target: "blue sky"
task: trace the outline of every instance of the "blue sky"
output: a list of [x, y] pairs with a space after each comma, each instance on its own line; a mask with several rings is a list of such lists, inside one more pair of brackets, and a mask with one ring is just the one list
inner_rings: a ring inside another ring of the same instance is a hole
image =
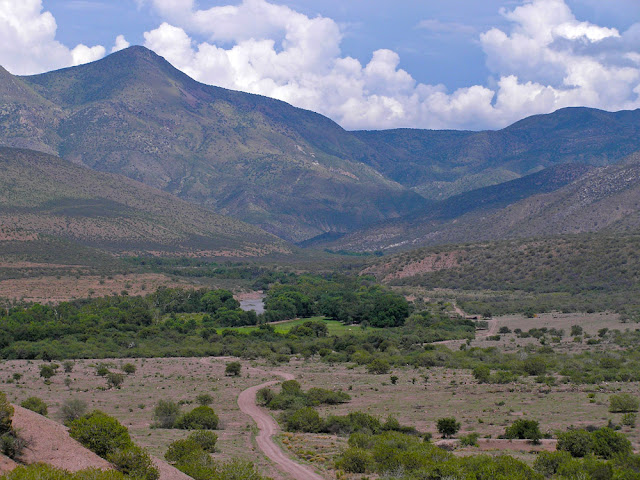
[[[225, 1], [159, 0], [0, 0], [0, 49], [0, 63], [13, 73], [30, 74], [94, 60], [129, 44], [146, 45], [195, 78], [206, 83], [272, 96], [329, 116], [347, 128], [419, 127], [424, 128], [499, 128], [525, 116], [572, 105], [583, 105], [612, 110], [640, 107], [640, 0], [472, 0], [424, 1], [350, 0], [229, 0]], [[23, 31], [16, 31], [15, 25], [24, 25]]]

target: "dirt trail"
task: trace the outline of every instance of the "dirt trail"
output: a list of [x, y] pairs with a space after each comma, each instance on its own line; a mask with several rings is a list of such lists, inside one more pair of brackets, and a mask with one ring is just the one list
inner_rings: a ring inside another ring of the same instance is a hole
[[[242, 412], [252, 417], [256, 423], [259, 430], [256, 440], [258, 446], [266, 456], [274, 462], [280, 470], [297, 480], [324, 480], [324, 478], [314, 472], [308, 467], [302, 465], [294, 461], [287, 456], [278, 445], [275, 444], [272, 438], [279, 430], [279, 426], [269, 413], [256, 405], [256, 394], [259, 389], [278, 383], [277, 381], [272, 381], [251, 387], [241, 392], [238, 398], [238, 404]], [[282, 377], [286, 380], [293, 380], [295, 376], [282, 372], [271, 372]]]

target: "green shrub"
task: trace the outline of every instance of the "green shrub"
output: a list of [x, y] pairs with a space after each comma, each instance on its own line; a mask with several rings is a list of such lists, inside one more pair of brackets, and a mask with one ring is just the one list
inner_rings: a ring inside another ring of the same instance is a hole
[[490, 368], [484, 365], [477, 365], [473, 370], [473, 375], [476, 380], [480, 383], [488, 383], [490, 378], [491, 372]]
[[635, 413], [627, 413], [623, 415], [622, 420], [622, 424], [626, 426], [628, 426], [635, 429], [637, 416]]
[[206, 430], [196, 430], [190, 434], [187, 438], [188, 440], [192, 440], [198, 444], [205, 452], [211, 453], [215, 452], [215, 448], [218, 438], [216, 434], [210, 431]]
[[176, 422], [180, 415], [180, 407], [175, 402], [167, 400], [160, 400], [154, 409], [153, 419], [154, 417], [154, 426], [160, 428], [174, 428]]
[[543, 451], [538, 454], [534, 463], [533, 467], [535, 471], [547, 477], [550, 477], [556, 474], [561, 466], [562, 465], [570, 461], [572, 457], [571, 454], [565, 451], [547, 452]]
[[286, 395], [300, 395], [302, 392], [301, 385], [295, 380], [287, 380], [281, 383], [281, 394]]
[[322, 431], [324, 424], [317, 411], [311, 407], [304, 407], [292, 413], [288, 413], [284, 414], [284, 422], [287, 431], [296, 431], [313, 433]]
[[358, 448], [350, 447], [336, 460], [335, 464], [336, 468], [341, 469], [349, 473], [365, 473], [373, 466], [373, 459], [371, 454], [365, 450]]
[[0, 435], [0, 453], [10, 458], [14, 459], [18, 459], [22, 453], [28, 442], [14, 431], [10, 431]]
[[199, 405], [203, 406], [207, 406], [212, 404], [213, 402], [213, 398], [210, 394], [205, 393], [201, 394], [200, 394], [196, 397], [196, 401]]
[[447, 417], [438, 419], [436, 424], [438, 432], [445, 438], [450, 437], [454, 435], [460, 430], [461, 424], [457, 422], [455, 418], [451, 417]]
[[100, 411], [96, 410], [89, 414], [77, 419], [70, 423], [69, 435], [101, 457], [105, 458], [109, 455], [119, 450], [124, 450], [128, 448], [133, 447], [133, 443], [128, 433], [127, 428], [120, 424], [116, 419], [111, 417]]
[[217, 428], [219, 423], [219, 419], [212, 408], [207, 406], [199, 406], [190, 411], [183, 414], [175, 421], [175, 428], [190, 430], [212, 430]]
[[6, 396], [3, 392], [0, 392], [0, 435], [7, 433], [12, 431], [12, 420], [14, 412], [14, 408], [9, 402]]
[[46, 364], [41, 366], [40, 371], [40, 375], [43, 379], [47, 380], [56, 375], [56, 370], [50, 365]]
[[87, 407], [86, 403], [78, 399], [69, 399], [62, 403], [61, 414], [63, 422], [66, 425], [81, 417], [86, 413]]
[[180, 462], [184, 458], [200, 450], [204, 451], [198, 443], [193, 439], [188, 437], [189, 438], [174, 441], [170, 444], [164, 457], [168, 462], [173, 463]]
[[71, 473], [70, 472], [42, 464], [36, 464], [28, 466], [20, 466], [1, 477], [4, 480], [130, 480], [130, 478], [115, 470], [109, 470], [105, 471], [98, 469], [89, 469]]
[[470, 446], [477, 447], [479, 446], [478, 441], [480, 434], [476, 432], [473, 432], [466, 435], [464, 435], [460, 436], [459, 441], [460, 441], [460, 445], [464, 447]]
[[259, 405], [268, 406], [274, 398], [275, 394], [269, 387], [263, 387], [257, 391], [256, 396], [256, 400]]
[[573, 429], [559, 434], [558, 437], [557, 449], [560, 451], [566, 451], [573, 457], [584, 457], [593, 451], [593, 439], [591, 433], [583, 429]]
[[593, 454], [607, 459], [611, 458], [616, 455], [626, 455], [631, 453], [631, 443], [624, 435], [609, 428], [602, 428], [595, 431], [591, 434], [593, 439], [592, 448]]
[[332, 415], [327, 418], [325, 422], [324, 430], [330, 433], [337, 434], [350, 434], [358, 432], [368, 434], [376, 434], [382, 432], [382, 425], [379, 419], [363, 412], [355, 411], [357, 412], [351, 412], [345, 416], [338, 416]]
[[37, 397], [29, 397], [21, 403], [21, 407], [28, 409], [37, 413], [44, 416], [48, 415], [48, 408], [46, 403], [41, 399]]
[[313, 406], [322, 405], [320, 404], [334, 405], [348, 402], [352, 399], [347, 393], [339, 391], [332, 391], [327, 389], [317, 388], [310, 388], [305, 394], [308, 401], [309, 405]]
[[513, 422], [513, 424], [505, 429], [504, 437], [508, 439], [525, 439], [530, 440], [534, 443], [538, 443], [542, 437], [542, 433], [540, 431], [538, 422], [533, 420], [520, 419]]
[[225, 373], [225, 375], [230, 376], [240, 376], [242, 367], [240, 363], [241, 362], [231, 362], [226, 364]]
[[136, 371], [136, 367], [134, 364], [130, 363], [127, 363], [122, 366], [122, 371], [128, 375], [134, 374]]
[[123, 374], [114, 372], [109, 372], [106, 376], [107, 380], [107, 384], [109, 388], [120, 388], [120, 387], [123, 383], [125, 378]]
[[150, 456], [146, 451], [139, 447], [135, 446], [131, 446], [121, 450], [117, 450], [107, 455], [107, 460], [116, 465], [117, 469], [123, 473], [137, 480], [157, 480], [159, 477], [159, 472], [154, 466]]
[[389, 363], [385, 360], [380, 358], [376, 358], [368, 364], [366, 368], [369, 373], [378, 374], [385, 374], [389, 373], [390, 369]]
[[526, 373], [532, 376], [537, 376], [546, 373], [547, 367], [546, 361], [541, 357], [535, 356], [527, 358], [524, 362], [523, 368]]
[[614, 413], [623, 413], [638, 412], [640, 404], [640, 400], [632, 395], [625, 393], [614, 395], [610, 396], [610, 401], [609, 412]]

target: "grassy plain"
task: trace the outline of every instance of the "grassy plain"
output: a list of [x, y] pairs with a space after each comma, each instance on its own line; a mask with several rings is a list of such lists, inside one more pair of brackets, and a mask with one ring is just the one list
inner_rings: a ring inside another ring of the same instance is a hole
[[[346, 391], [353, 399], [347, 404], [318, 407], [321, 416], [344, 414], [358, 410], [381, 417], [394, 416], [403, 424], [414, 426], [421, 432], [430, 432], [437, 438], [435, 423], [438, 418], [454, 415], [462, 424], [461, 434], [476, 432], [483, 438], [496, 438], [516, 419], [523, 418], [539, 420], [543, 432], [563, 431], [572, 426], [605, 426], [611, 420], [619, 425], [621, 415], [608, 413], [608, 400], [611, 394], [625, 391], [640, 396], [640, 384], [607, 382], [599, 385], [556, 384], [551, 386], [536, 383], [535, 377], [522, 377], [519, 381], [503, 385], [479, 384], [468, 370], [457, 370], [438, 367], [427, 368], [400, 367], [385, 375], [368, 374], [364, 367], [354, 367], [349, 364], [326, 364], [316, 356], [310, 360], [294, 359], [288, 364], [274, 366], [262, 361], [241, 361], [243, 368], [241, 377], [225, 377], [224, 368], [230, 358], [175, 358], [130, 360], [138, 367], [135, 373], [127, 377], [121, 389], [106, 389], [106, 379], [97, 375], [95, 367], [98, 361], [78, 360], [69, 376], [73, 381], [68, 389], [61, 367], [49, 386], [39, 377], [40, 361], [4, 361], [0, 365], [0, 389], [8, 394], [11, 401], [18, 403], [30, 396], [38, 396], [49, 404], [49, 417], [59, 419], [61, 405], [66, 399], [77, 398], [87, 403], [90, 409], [98, 408], [116, 417], [129, 428], [135, 441], [161, 457], [171, 441], [187, 436], [185, 431], [151, 428], [154, 405], [162, 398], [184, 403], [183, 410], [194, 408], [197, 394], [208, 393], [214, 397], [213, 407], [220, 416], [223, 429], [219, 431], [218, 453], [214, 455], [222, 459], [238, 456], [255, 462], [263, 472], [276, 478], [283, 478], [256, 447], [252, 438], [255, 431], [252, 421], [238, 410], [237, 396], [245, 388], [267, 381], [279, 379], [277, 372], [292, 373], [305, 389], [319, 387]], [[328, 478], [335, 478], [332, 459], [346, 444], [347, 438], [327, 435], [281, 433], [278, 441], [298, 461], [311, 463]], [[571, 325], [581, 325], [589, 335], [601, 328], [635, 328], [635, 324], [622, 324], [614, 314], [550, 314], [531, 319], [520, 316], [499, 317], [497, 325], [525, 329], [543, 326], [570, 329]], [[474, 345], [508, 350], [531, 339], [519, 339], [511, 333], [502, 336], [499, 342], [479, 338]], [[640, 449], [640, 428], [622, 427], [636, 450]], [[534, 459], [529, 445], [513, 444], [514, 454], [529, 461]], [[506, 446], [483, 446], [457, 450], [459, 454], [479, 453], [480, 449], [488, 448], [498, 452]], [[588, 347], [565, 339], [553, 349], [579, 349]], [[276, 328], [285, 331], [302, 320], [276, 324]], [[119, 370], [122, 360], [106, 360], [112, 370]], [[15, 372], [23, 375], [18, 382], [11, 380]], [[334, 325], [332, 332], [339, 334], [341, 326]], [[392, 384], [391, 375], [398, 376], [396, 384]], [[588, 348], [606, 348], [603, 344]]]

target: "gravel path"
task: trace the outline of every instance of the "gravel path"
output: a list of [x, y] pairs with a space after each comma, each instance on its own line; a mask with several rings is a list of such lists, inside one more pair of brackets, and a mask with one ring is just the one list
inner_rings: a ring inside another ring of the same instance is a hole
[[[252, 417], [256, 423], [259, 430], [256, 440], [258, 446], [266, 456], [274, 462], [281, 471], [288, 474], [293, 478], [297, 480], [324, 480], [323, 477], [313, 472], [309, 467], [299, 464], [287, 456], [278, 445], [275, 444], [272, 437], [279, 431], [279, 427], [277, 423], [268, 412], [256, 405], [256, 394], [259, 389], [278, 383], [276, 380], [251, 387], [241, 392], [238, 398], [238, 404], [242, 412]], [[286, 380], [292, 380], [296, 377], [290, 374], [279, 372], [272, 372], [282, 377]]]

